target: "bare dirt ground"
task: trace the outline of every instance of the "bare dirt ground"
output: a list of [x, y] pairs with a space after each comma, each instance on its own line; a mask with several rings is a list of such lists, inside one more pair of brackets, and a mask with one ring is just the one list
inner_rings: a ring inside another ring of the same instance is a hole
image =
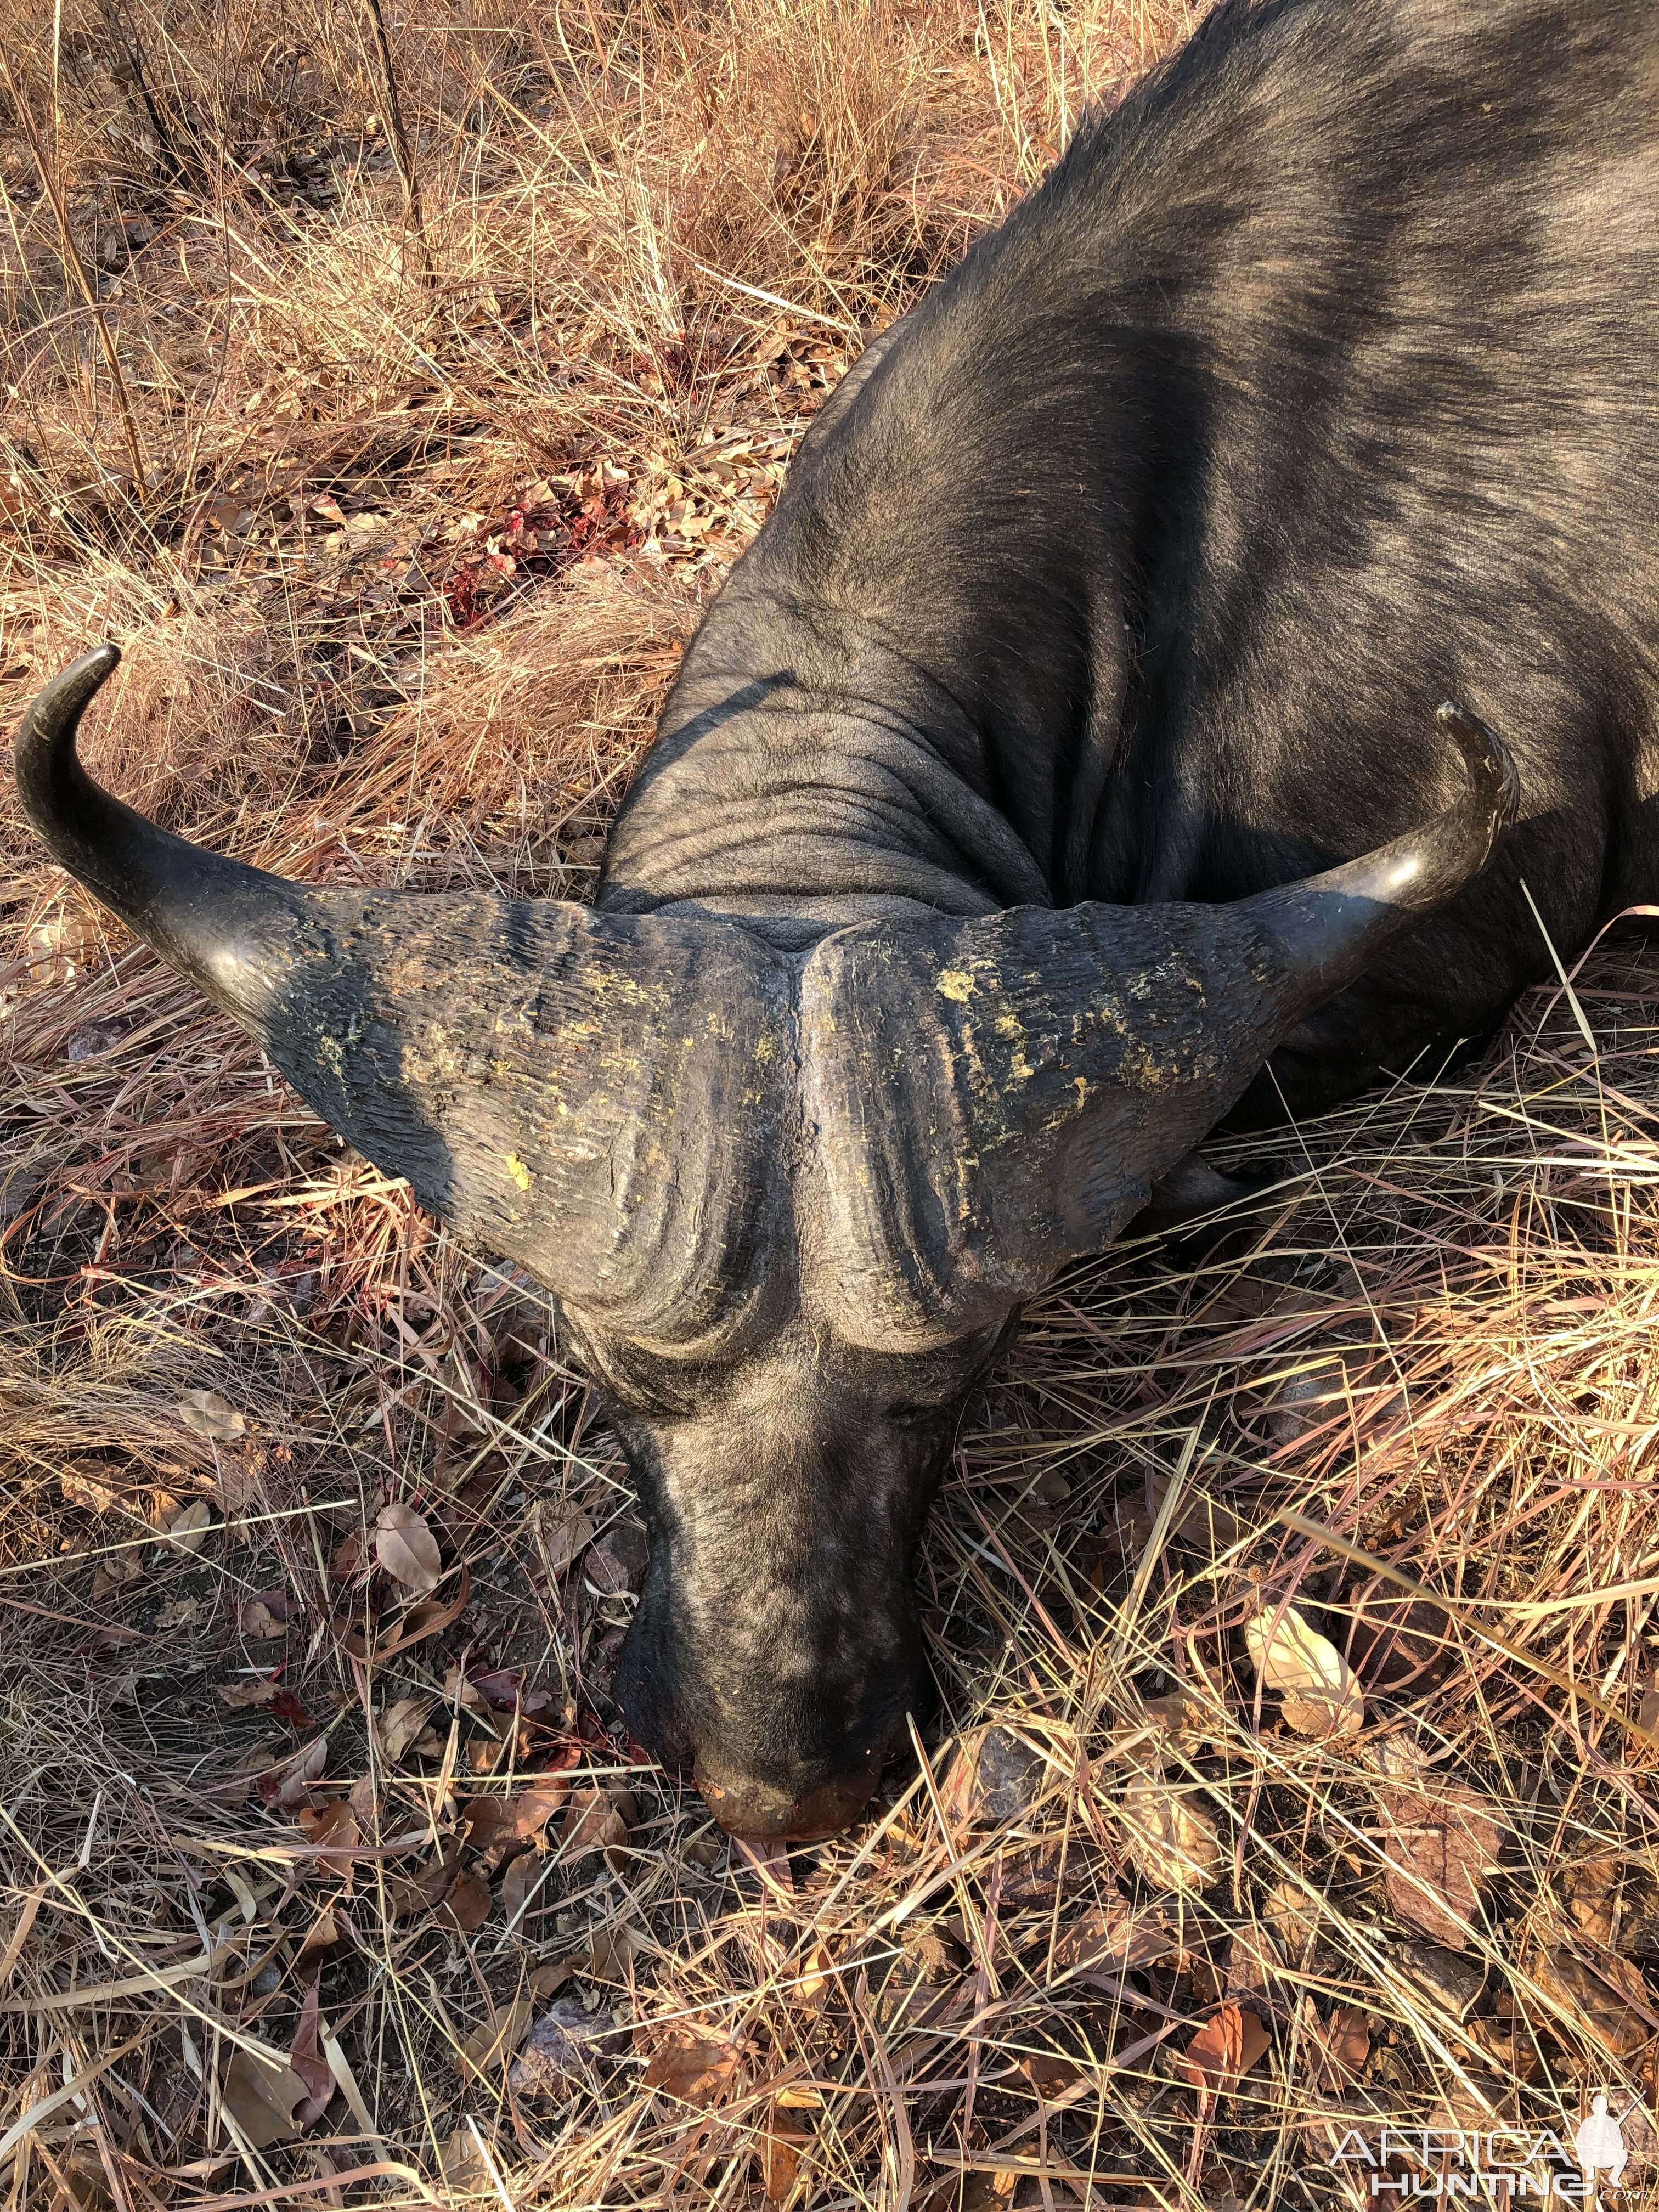
[[[621, 1464], [534, 1287], [464, 1255], [289, 1096], [246, 1043], [44, 861], [0, 789], [0, 2203], [23, 2208], [406, 2205], [965, 2208], [1382, 2203], [1371, 2183], [1468, 2172], [1451, 2134], [1371, 2167], [1382, 2126], [1487, 2131], [1483, 2161], [1540, 2177], [1604, 2088], [1631, 2154], [1622, 2203], [1653, 2196], [1656, 1886], [1659, 967], [1622, 937], [1523, 1003], [1483, 1064], [1233, 1153], [1280, 1170], [1280, 1202], [1218, 1246], [1124, 1248], [1050, 1296], [963, 1437], [923, 1565], [945, 1717], [851, 1836], [789, 1854], [729, 1849], [690, 1790], [637, 1755], [605, 1690], [641, 1564]], [[697, 611], [763, 519], [796, 440], [848, 360], [1051, 162], [1087, 99], [1109, 99], [1188, 27], [1177, 0], [834, 4], [829, 0], [457, 0], [421, 14], [301, 0], [77, 0], [57, 18], [33, 0], [0, 52], [0, 714], [100, 638], [126, 647], [88, 747], [95, 771], [170, 827], [301, 878], [579, 896]]]

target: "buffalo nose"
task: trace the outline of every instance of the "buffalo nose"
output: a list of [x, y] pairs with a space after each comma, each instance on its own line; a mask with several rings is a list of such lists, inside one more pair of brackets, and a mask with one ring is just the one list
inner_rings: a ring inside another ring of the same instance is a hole
[[854, 1822], [867, 1805], [880, 1772], [878, 1760], [849, 1776], [836, 1778], [796, 1796], [744, 1777], [716, 1778], [699, 1759], [694, 1765], [694, 1778], [714, 1817], [729, 1833], [745, 1839], [799, 1842], [815, 1841], [836, 1833]]

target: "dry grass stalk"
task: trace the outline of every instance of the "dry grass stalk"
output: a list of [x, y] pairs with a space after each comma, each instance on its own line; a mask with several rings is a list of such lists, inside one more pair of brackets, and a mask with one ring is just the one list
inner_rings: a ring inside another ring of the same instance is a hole
[[[237, 1035], [50, 871], [7, 810], [0, 1009], [0, 2190], [9, 2207], [359, 2203], [997, 2207], [1351, 2199], [1330, 2154], [1352, 2124], [1561, 2124], [1601, 2083], [1650, 2106], [1658, 1890], [1650, 1749], [1659, 1689], [1652, 1447], [1659, 1431], [1659, 971], [1631, 939], [1610, 938], [1571, 985], [1529, 996], [1481, 1066], [1395, 1089], [1235, 1158], [1280, 1167], [1282, 1202], [1217, 1248], [1124, 1247], [1054, 1290], [963, 1437], [923, 1564], [945, 1721], [854, 1835], [787, 1857], [728, 1853], [693, 1796], [610, 1729], [604, 1673], [630, 1602], [621, 1465], [533, 1288], [468, 1257], [307, 1115]], [[89, 747], [98, 770], [175, 829], [302, 877], [578, 895], [698, 606], [764, 516], [791, 449], [845, 362], [1042, 167], [1082, 112], [1186, 27], [1177, 6], [544, 5], [511, 23], [475, 7], [399, 46], [404, 130], [445, 247], [416, 329], [398, 304], [405, 197], [349, 21], [287, 0], [166, 11], [136, 0], [126, 32], [67, 9], [59, 155], [66, 201], [149, 452], [168, 457], [142, 531], [104, 492], [111, 422], [25, 144], [3, 146], [0, 678], [13, 714], [46, 670], [111, 629], [130, 650]], [[1346, 1654], [1364, 1696], [1359, 1734], [1298, 1732], [1245, 1656], [1262, 1609], [1296, 1611], [1314, 1673]], [[1402, 1613], [1363, 1567], [1285, 1524], [1287, 1507], [1436, 1595]], [[369, 1566], [385, 1527], [429, 1559], [431, 1592]], [[18, 64], [51, 52], [46, 9], [16, 27]]]

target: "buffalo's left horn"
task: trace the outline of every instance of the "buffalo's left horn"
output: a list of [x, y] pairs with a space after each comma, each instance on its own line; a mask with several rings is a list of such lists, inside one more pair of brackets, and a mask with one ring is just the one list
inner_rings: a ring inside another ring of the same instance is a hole
[[23, 718], [15, 744], [15, 775], [27, 815], [61, 865], [240, 1023], [326, 1121], [471, 1240], [513, 1260], [574, 1304], [664, 1341], [697, 1336], [753, 1269], [775, 1192], [776, 1105], [787, 1063], [788, 971], [768, 949], [738, 930], [693, 918], [608, 915], [566, 902], [294, 884], [173, 836], [102, 790], [78, 763], [74, 743], [82, 713], [120, 658], [105, 645], [46, 685]]
[[1437, 819], [1350, 862], [1250, 900], [1247, 909], [1285, 961], [1285, 1027], [1356, 979], [1388, 945], [1450, 900], [1482, 871], [1501, 832], [1514, 820], [1519, 800], [1519, 778], [1511, 756], [1498, 736], [1471, 713], [1449, 702], [1438, 708], [1438, 722], [1458, 742], [1468, 775], [1470, 786], [1460, 801]]

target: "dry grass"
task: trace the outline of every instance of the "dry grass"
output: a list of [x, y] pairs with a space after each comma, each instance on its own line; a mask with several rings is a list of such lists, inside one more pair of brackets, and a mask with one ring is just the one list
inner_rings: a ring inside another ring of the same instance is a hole
[[[611, 1732], [603, 1686], [629, 1602], [582, 1541], [627, 1516], [618, 1462], [532, 1290], [464, 1256], [271, 1081], [253, 1050], [43, 864], [6, 803], [0, 1127], [0, 2201], [6, 2205], [927, 2205], [1370, 2203], [1363, 2169], [1328, 2162], [1346, 2125], [1571, 2124], [1598, 2084], [1652, 2103], [1655, 1671], [1659, 971], [1610, 939], [1566, 993], [1534, 994], [1478, 1073], [1370, 1100], [1263, 1148], [1285, 1173], [1281, 1205], [1217, 1248], [1127, 1248], [1049, 1297], [964, 1439], [926, 1553], [945, 1728], [852, 1837], [760, 1862], [719, 1845], [698, 1802]], [[793, 444], [848, 357], [1045, 167], [1077, 117], [1179, 35], [1179, 0], [970, 6], [585, 0], [387, 23], [426, 245], [414, 229], [368, 15], [293, 0], [118, 1], [9, 25], [8, 65], [65, 210], [67, 245], [15, 107], [2, 117], [0, 691], [8, 714], [72, 651], [112, 633], [129, 649], [91, 749], [106, 775], [171, 825], [298, 876], [581, 893], [614, 800], [704, 595], [763, 519]], [[1273, 1516], [1287, 1505], [1422, 1587], [1411, 1667], [1366, 1658], [1364, 1732], [1321, 1739], [1259, 1691], [1240, 1631], [1286, 1600], [1357, 1658], [1391, 1583]], [[349, 1557], [388, 1499], [415, 1507], [442, 1540], [441, 1626], [395, 1650], [396, 1592]], [[260, 2144], [259, 2054], [306, 2053], [309, 2022], [334, 2094], [319, 2118]], [[556, 2006], [608, 2039], [548, 2096], [508, 2063], [531, 2020]], [[533, 1850], [508, 1860], [480, 1806], [519, 1800], [552, 1767], [568, 1795]], [[1178, 2063], [1208, 2021], [1267, 2042], [1246, 2075], [1194, 2084]], [[1463, 1909], [1470, 1989], [1419, 1948], [1437, 1900]], [[1619, 1918], [1579, 1863], [1621, 1873]]]

